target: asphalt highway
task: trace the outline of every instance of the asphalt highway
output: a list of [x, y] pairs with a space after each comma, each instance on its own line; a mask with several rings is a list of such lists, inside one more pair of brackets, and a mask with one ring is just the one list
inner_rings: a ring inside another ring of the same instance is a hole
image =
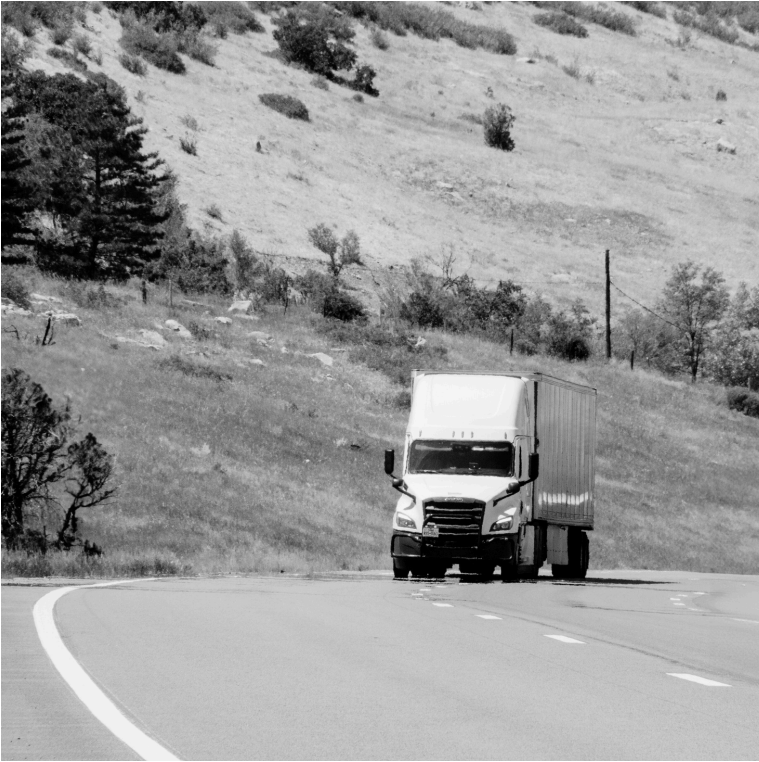
[[[591, 572], [583, 583], [559, 582], [543, 576], [535, 583], [482, 583], [449, 574], [444, 580], [395, 581], [380, 572], [315, 578], [265, 578], [171, 579], [76, 590], [59, 599], [54, 610], [59, 633], [76, 660], [132, 723], [180, 759], [757, 759], [759, 738], [759, 576], [696, 574], [690, 572]], [[52, 588], [3, 585], [3, 759], [135, 759], [135, 752], [108, 732], [64, 683], [35, 637], [31, 607]]]

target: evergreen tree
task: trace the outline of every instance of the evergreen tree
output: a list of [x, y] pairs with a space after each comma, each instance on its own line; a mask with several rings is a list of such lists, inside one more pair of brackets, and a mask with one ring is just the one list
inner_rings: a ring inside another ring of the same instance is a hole
[[[2, 249], [15, 244], [27, 244], [31, 242], [30, 230], [27, 223], [27, 218], [33, 208], [33, 191], [24, 178], [25, 169], [30, 163], [25, 151], [25, 114], [15, 96], [18, 79], [26, 52], [10, 32], [3, 30], [2, 39], [2, 96], [4, 103], [2, 114], [1, 135], [2, 149], [2, 195], [0, 200], [2, 207], [2, 220], [1, 237]], [[3, 261], [7, 261], [7, 252], [3, 251]]]
[[11, 103], [2, 113], [2, 195], [0, 199], [2, 210], [1, 244], [3, 251], [3, 261], [7, 261], [5, 248], [12, 245], [32, 243], [31, 232], [26, 220], [33, 209], [33, 188], [25, 181], [24, 174], [30, 163], [25, 151], [24, 119], [20, 109]]
[[38, 263], [42, 268], [77, 277], [92, 279], [123, 279], [142, 272], [145, 263], [158, 257], [157, 243], [161, 235], [160, 224], [166, 217], [159, 210], [159, 191], [164, 178], [155, 174], [163, 162], [153, 153], [143, 153], [142, 143], [146, 128], [130, 112], [123, 89], [104, 75], [98, 73], [85, 82], [72, 74], [49, 76], [39, 71], [23, 76], [19, 83], [19, 99], [25, 108], [39, 116], [38, 142], [32, 156], [34, 175], [41, 178], [38, 199], [39, 210], [51, 221], [50, 231], [39, 236]]

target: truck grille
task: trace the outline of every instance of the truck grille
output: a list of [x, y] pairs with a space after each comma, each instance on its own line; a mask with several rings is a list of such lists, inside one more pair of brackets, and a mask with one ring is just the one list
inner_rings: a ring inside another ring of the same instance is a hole
[[459, 502], [439, 500], [431, 500], [424, 503], [424, 525], [433, 523], [437, 525], [440, 533], [438, 538], [425, 538], [426, 543], [437, 546], [466, 548], [479, 546], [485, 503], [478, 501]]

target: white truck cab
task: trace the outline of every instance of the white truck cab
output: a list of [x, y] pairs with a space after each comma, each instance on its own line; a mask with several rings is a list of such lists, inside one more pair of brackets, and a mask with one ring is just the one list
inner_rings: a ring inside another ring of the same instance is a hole
[[[401, 474], [392, 484], [401, 494], [394, 513], [391, 546], [395, 578], [418, 576], [443, 576], [448, 568], [457, 563], [461, 572], [491, 576], [498, 565], [503, 579], [536, 576], [545, 559], [552, 564], [554, 576], [584, 577], [588, 564], [588, 541], [584, 530], [593, 529], [593, 499], [596, 390], [538, 374], [413, 371], [411, 408], [405, 441]], [[386, 450], [385, 471], [392, 476], [395, 466], [395, 453]]]

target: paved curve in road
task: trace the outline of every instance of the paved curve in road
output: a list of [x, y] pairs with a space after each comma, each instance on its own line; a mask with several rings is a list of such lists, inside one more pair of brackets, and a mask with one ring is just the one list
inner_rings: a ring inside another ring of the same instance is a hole
[[[77, 590], [57, 601], [57, 626], [70, 652], [132, 722], [181, 759], [755, 759], [759, 743], [759, 577], [660, 572], [593, 572], [584, 583], [559, 582], [543, 577], [534, 584], [470, 584], [465, 577], [397, 582], [379, 573], [316, 578], [173, 579]], [[3, 759], [134, 759], [135, 754], [105, 730], [66, 687], [32, 636], [31, 605], [50, 588], [3, 586]]]

